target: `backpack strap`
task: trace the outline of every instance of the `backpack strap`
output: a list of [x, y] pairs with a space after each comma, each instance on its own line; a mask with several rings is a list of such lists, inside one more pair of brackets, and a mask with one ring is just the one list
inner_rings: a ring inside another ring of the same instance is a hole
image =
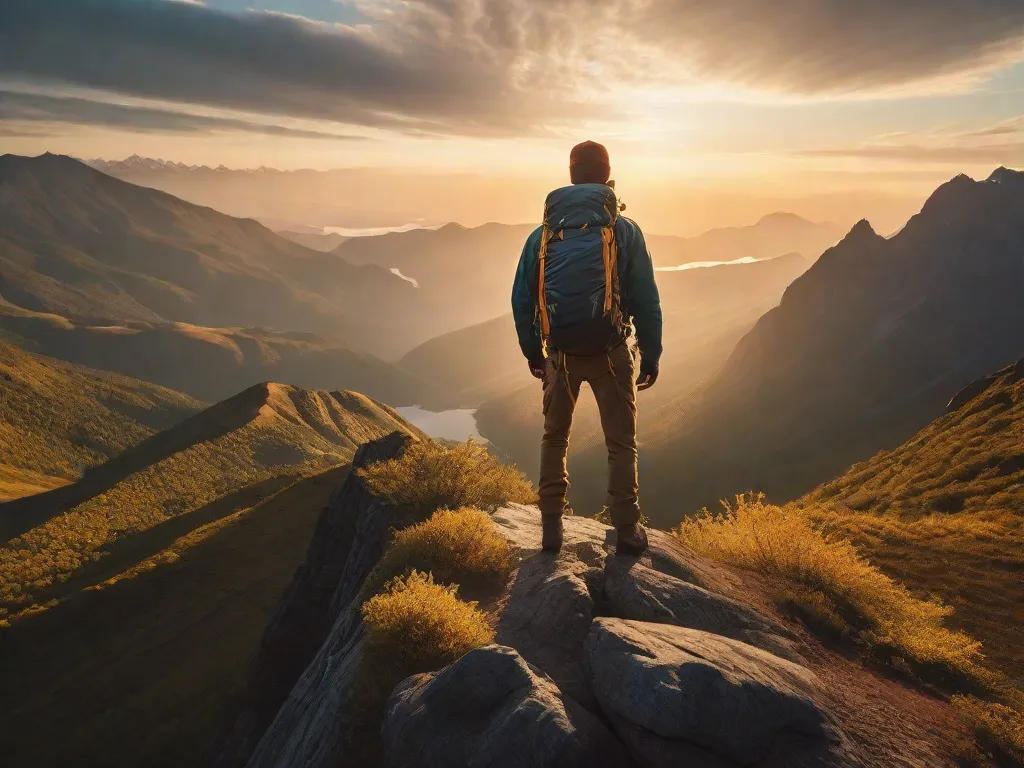
[[546, 222], [542, 229], [538, 260], [539, 264], [537, 304], [540, 321], [542, 342], [546, 345], [546, 341], [550, 334], [550, 323], [547, 306], [545, 288], [545, 268], [548, 246], [552, 233]]
[[603, 258], [605, 273], [605, 292], [604, 311], [606, 315], [612, 313], [614, 290], [613, 283], [617, 283], [617, 247], [614, 221], [611, 225], [604, 227], [601, 231], [603, 250]]

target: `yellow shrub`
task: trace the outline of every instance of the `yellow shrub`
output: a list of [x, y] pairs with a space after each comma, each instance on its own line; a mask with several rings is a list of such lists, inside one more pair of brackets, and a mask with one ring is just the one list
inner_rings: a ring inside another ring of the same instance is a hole
[[396, 505], [415, 507], [419, 512], [428, 514], [439, 509], [454, 509], [469, 507], [490, 510], [509, 502], [530, 503], [536, 499], [536, 492], [524, 475], [515, 467], [502, 464], [482, 446], [471, 441], [450, 447], [431, 441], [422, 441], [411, 444], [400, 458], [377, 463], [359, 470], [359, 474], [373, 493]]
[[396, 576], [407, 575], [414, 570], [431, 574], [438, 584], [459, 585], [464, 589], [483, 590], [498, 590], [506, 583], [518, 560], [518, 552], [498, 530], [488, 514], [476, 509], [469, 508], [456, 511], [440, 510], [426, 521], [396, 532], [394, 540], [367, 581], [363, 592], [373, 594], [386, 582]]
[[457, 588], [438, 585], [429, 574], [413, 571], [408, 577], [397, 577], [387, 584], [383, 592], [364, 602], [362, 613], [366, 628], [366, 656], [373, 669], [384, 671], [396, 682], [412, 674], [439, 669], [453, 662], [470, 650], [493, 641], [494, 632], [483, 613], [477, 609], [476, 604], [463, 602], [456, 597]]
[[971, 696], [956, 696], [951, 699], [953, 705], [971, 725], [979, 745], [990, 752], [1000, 753], [1015, 764], [1024, 764], [1024, 717], [1018, 709], [998, 703], [986, 702]]
[[695, 550], [711, 558], [787, 580], [824, 596], [826, 605], [834, 606], [858, 637], [872, 647], [904, 657], [911, 664], [975, 679], [979, 673], [977, 665], [981, 659], [980, 644], [964, 633], [949, 630], [941, 624], [952, 610], [936, 602], [916, 599], [909, 591], [863, 559], [852, 544], [838, 536], [821, 534], [798, 508], [767, 505], [761, 497], [738, 497], [735, 506], [725, 505], [724, 513], [716, 516], [707, 512], [684, 522], [673, 532]]

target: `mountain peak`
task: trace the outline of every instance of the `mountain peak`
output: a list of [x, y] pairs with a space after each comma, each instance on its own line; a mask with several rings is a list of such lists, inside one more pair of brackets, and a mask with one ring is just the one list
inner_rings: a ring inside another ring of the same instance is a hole
[[758, 221], [756, 226], [776, 224], [812, 224], [814, 223], [794, 213], [782, 211], [778, 211], [764, 215]]
[[1024, 182], [1024, 171], [1016, 170], [1002, 166], [993, 171], [986, 181], [997, 183], [1019, 183]]
[[844, 238], [842, 243], [854, 243], [865, 242], [876, 239], [885, 239], [878, 235], [870, 223], [867, 219], [860, 219]]

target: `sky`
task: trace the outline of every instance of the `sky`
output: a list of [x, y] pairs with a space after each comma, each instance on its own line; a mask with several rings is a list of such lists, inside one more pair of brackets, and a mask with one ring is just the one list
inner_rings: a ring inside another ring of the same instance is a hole
[[569, 147], [586, 137], [608, 144], [619, 186], [704, 189], [716, 199], [820, 197], [914, 200], [960, 171], [982, 179], [998, 165], [1024, 167], [1024, 2], [1020, 0], [450, 0], [5, 0], [0, 5], [0, 151], [32, 155], [47, 151], [115, 160], [133, 153], [184, 162], [236, 167], [319, 168], [368, 167], [554, 180], [564, 174]]

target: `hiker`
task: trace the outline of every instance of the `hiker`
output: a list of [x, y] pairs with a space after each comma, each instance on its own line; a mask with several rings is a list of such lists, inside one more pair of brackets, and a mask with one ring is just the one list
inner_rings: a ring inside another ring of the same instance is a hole
[[[639, 556], [647, 547], [647, 533], [639, 523], [636, 391], [650, 389], [657, 381], [662, 347], [662, 316], [652, 260], [638, 225], [623, 216], [610, 175], [610, 162], [606, 147], [589, 140], [571, 149], [569, 170], [572, 185], [552, 191], [546, 199], [543, 224], [528, 239], [521, 256], [512, 290], [512, 306], [520, 346], [533, 376], [543, 381], [544, 434], [541, 446], [539, 501], [543, 526], [542, 549], [555, 552], [561, 548], [568, 481], [566, 458], [573, 415], [582, 382], [589, 382], [597, 402], [609, 457], [607, 508], [617, 533], [616, 554]], [[635, 327], [636, 346], [629, 343]]]

